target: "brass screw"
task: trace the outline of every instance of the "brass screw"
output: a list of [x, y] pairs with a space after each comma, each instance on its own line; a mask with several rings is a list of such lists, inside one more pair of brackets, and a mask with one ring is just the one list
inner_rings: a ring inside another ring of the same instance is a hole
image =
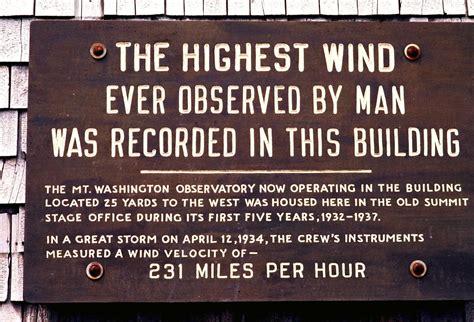
[[100, 279], [103, 275], [104, 273], [104, 269], [102, 265], [100, 263], [96, 262], [92, 262], [88, 264], [86, 268], [86, 274], [88, 278], [92, 280], [96, 280]]
[[410, 268], [409, 269], [412, 276], [416, 278], [421, 278], [425, 276], [427, 272], [427, 266], [423, 261], [419, 260], [415, 260], [410, 264]]
[[404, 52], [405, 58], [411, 61], [414, 61], [420, 58], [421, 56], [421, 49], [418, 45], [414, 44], [409, 44], [405, 47]]
[[104, 44], [100, 43], [95, 43], [91, 45], [90, 49], [90, 53], [93, 58], [97, 60], [103, 59], [106, 55], [107, 54], [107, 50]]

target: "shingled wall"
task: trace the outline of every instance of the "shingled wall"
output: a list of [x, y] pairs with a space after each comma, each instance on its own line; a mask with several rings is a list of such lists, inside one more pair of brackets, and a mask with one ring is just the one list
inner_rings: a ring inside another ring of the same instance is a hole
[[[23, 238], [25, 211], [25, 168], [27, 157], [26, 141], [28, 80], [29, 32], [30, 21], [42, 19], [70, 19], [74, 20], [117, 19], [150, 20], [228, 19], [344, 21], [398, 21], [461, 22], [474, 23], [474, 0], [253, 0], [0, 0], [0, 321], [47, 321], [51, 320], [86, 321], [103, 319], [145, 321], [160, 320], [227, 321], [292, 321], [343, 320], [349, 319], [379, 321], [473, 321], [474, 302], [416, 302], [362, 303], [224, 304], [201, 304], [122, 305], [118, 307], [111, 304], [93, 305], [32, 305], [23, 302]], [[304, 309], [310, 309], [312, 313], [304, 313]]]

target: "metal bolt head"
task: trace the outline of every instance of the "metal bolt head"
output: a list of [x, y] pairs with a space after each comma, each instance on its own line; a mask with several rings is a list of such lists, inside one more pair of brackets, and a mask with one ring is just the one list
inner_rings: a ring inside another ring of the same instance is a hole
[[104, 269], [102, 265], [100, 263], [96, 262], [92, 262], [88, 264], [86, 268], [86, 274], [88, 278], [92, 280], [96, 280], [100, 279], [103, 275], [104, 273]]
[[410, 272], [413, 277], [417, 278], [421, 278], [425, 276], [427, 272], [427, 266], [423, 261], [419, 260], [414, 260], [410, 265]]
[[90, 49], [90, 53], [93, 58], [97, 60], [103, 59], [106, 55], [107, 54], [107, 50], [104, 44], [100, 43], [95, 43], [91, 45]]
[[405, 58], [412, 61], [414, 61], [421, 57], [421, 49], [418, 45], [414, 44], [408, 44], [405, 48], [404, 51]]

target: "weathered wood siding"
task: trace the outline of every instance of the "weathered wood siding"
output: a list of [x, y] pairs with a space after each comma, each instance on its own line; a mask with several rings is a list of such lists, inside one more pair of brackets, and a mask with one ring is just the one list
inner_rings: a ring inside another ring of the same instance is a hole
[[80, 305], [33, 305], [22, 302], [23, 275], [23, 232], [25, 213], [25, 168], [27, 156], [26, 143], [28, 77], [29, 29], [32, 20], [45, 18], [62, 19], [178, 19], [203, 17], [209, 19], [277, 19], [377, 21], [390, 20], [474, 22], [474, 0], [165, 0], [0, 0], [0, 321], [87, 321], [106, 320], [159, 321], [179, 320], [206, 321], [314, 321], [342, 320], [399, 321], [473, 321], [474, 302], [314, 303], [195, 304], [119, 305], [106, 304]]

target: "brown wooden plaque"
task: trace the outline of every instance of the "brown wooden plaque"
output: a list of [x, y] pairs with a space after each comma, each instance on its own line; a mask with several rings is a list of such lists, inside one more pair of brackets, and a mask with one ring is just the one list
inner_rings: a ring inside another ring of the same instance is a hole
[[32, 302], [154, 302], [473, 299], [474, 293], [474, 224], [471, 201], [473, 191], [472, 24], [255, 22], [99, 22], [45, 21], [32, 23], [29, 103], [25, 277], [25, 299]]

